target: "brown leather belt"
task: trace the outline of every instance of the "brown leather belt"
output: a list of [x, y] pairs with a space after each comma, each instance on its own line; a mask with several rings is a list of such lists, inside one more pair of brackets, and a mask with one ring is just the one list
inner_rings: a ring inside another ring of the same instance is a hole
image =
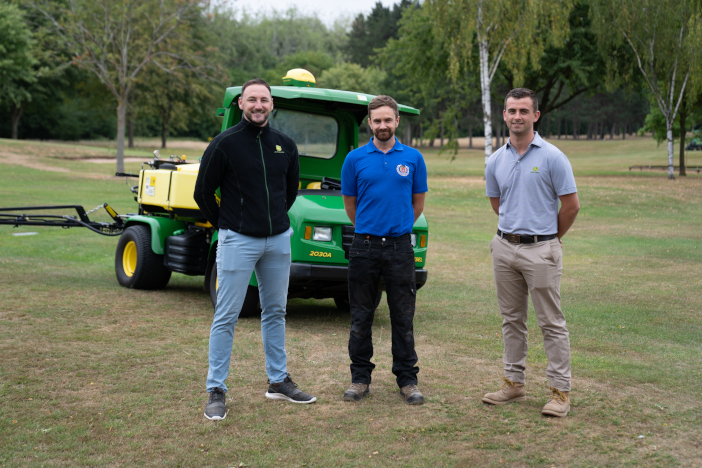
[[531, 244], [551, 240], [558, 236], [554, 234], [548, 235], [536, 235], [514, 234], [504, 233], [498, 229], [497, 231], [497, 235], [511, 243], [516, 244]]

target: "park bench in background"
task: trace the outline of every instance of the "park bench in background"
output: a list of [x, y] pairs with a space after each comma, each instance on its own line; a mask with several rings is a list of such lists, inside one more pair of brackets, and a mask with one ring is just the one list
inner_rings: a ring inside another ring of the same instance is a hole
[[[629, 170], [635, 169], [639, 169], [640, 171], [647, 170], [668, 170], [669, 166], [667, 165], [635, 165], [633, 166], [629, 166]], [[699, 174], [701, 170], [701, 166], [686, 166], [686, 171], [695, 171]], [[680, 166], [674, 166], [674, 171], [678, 171]]]

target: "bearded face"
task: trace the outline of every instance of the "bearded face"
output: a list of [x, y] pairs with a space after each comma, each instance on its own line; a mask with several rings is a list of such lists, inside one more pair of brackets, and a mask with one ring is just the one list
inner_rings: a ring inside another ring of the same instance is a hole
[[368, 120], [369, 125], [376, 139], [384, 142], [392, 139], [399, 123], [399, 116], [396, 116], [394, 110], [388, 106], [383, 106], [372, 110]]
[[270, 91], [264, 85], [249, 85], [244, 91], [242, 95], [239, 99], [239, 106], [243, 113], [246, 120], [257, 126], [264, 126], [267, 122], [269, 115], [273, 108], [273, 100]]

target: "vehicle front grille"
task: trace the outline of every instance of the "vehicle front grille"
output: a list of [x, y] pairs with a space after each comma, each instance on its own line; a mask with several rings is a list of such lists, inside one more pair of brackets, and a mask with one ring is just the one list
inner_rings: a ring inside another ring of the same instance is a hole
[[341, 227], [342, 231], [342, 246], [345, 253], [345, 257], [348, 261], [349, 257], [349, 250], [353, 240], [354, 236], [355, 229], [353, 225], [344, 225]]

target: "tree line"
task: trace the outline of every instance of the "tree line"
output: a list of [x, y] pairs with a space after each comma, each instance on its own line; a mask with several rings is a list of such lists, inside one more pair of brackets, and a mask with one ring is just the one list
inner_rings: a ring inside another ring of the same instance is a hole
[[187, 136], [205, 140], [219, 133], [219, 120], [214, 116], [226, 86], [240, 85], [254, 76], [279, 86], [288, 68], [306, 68], [317, 77], [317, 86], [391, 95], [401, 102], [422, 109], [421, 117], [405, 120], [398, 134], [404, 141], [456, 150], [458, 137], [485, 136], [485, 158], [491, 154], [493, 136], [499, 145], [507, 138], [501, 115], [503, 95], [511, 88], [524, 85], [539, 95], [541, 116], [537, 130], [548, 136], [601, 139], [648, 131], [667, 144], [669, 177], [673, 178], [673, 144], [679, 142], [681, 171], [684, 175], [685, 133], [700, 121], [702, 72], [698, 52], [702, 38], [702, 4], [697, 0], [402, 0], [388, 8], [378, 2], [371, 12], [328, 25], [315, 16], [301, 14], [295, 9], [258, 15], [201, 0], [12, 0], [0, 3], [0, 135], [5, 138], [70, 139], [116, 138], [119, 172], [125, 146], [133, 145], [133, 136], [160, 136], [164, 149], [169, 136]]

